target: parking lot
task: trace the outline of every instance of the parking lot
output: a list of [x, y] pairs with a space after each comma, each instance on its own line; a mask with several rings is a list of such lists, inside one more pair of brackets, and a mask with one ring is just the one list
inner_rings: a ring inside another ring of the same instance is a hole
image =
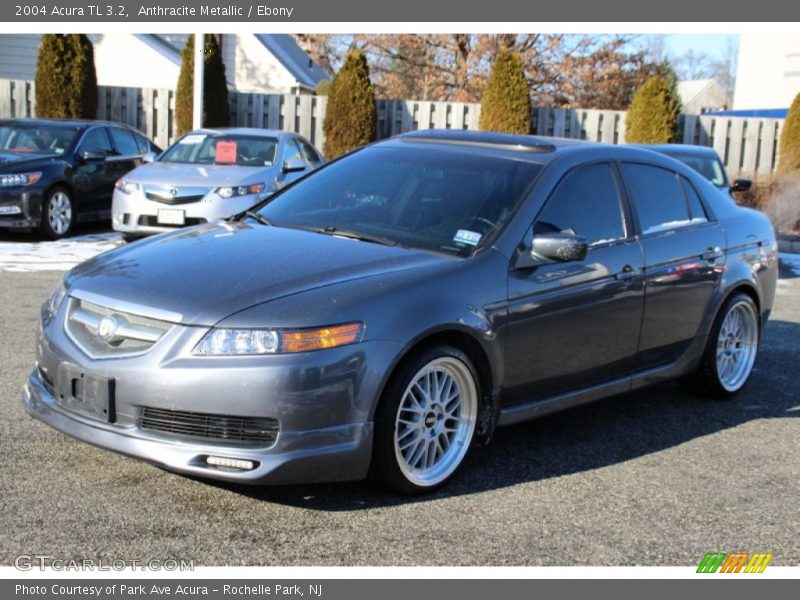
[[121, 243], [116, 236], [98, 228], [81, 228], [76, 239], [48, 244], [23, 235], [0, 234], [0, 415], [0, 456], [3, 508], [0, 512], [0, 564], [10, 564], [20, 554], [44, 554], [63, 560], [90, 558], [137, 560], [160, 558], [194, 559], [198, 565], [694, 565], [709, 551], [772, 552], [774, 565], [800, 564], [800, 446], [800, 396], [796, 379], [800, 370], [800, 255], [783, 262], [775, 310], [763, 334], [761, 350], [751, 382], [733, 402], [710, 402], [687, 395], [675, 384], [662, 385], [499, 431], [490, 447], [474, 449], [457, 480], [433, 496], [399, 499], [363, 482], [280, 488], [249, 488], [188, 478], [75, 441], [26, 416], [19, 394], [34, 361], [34, 338], [40, 305], [68, 267], [97, 252]]

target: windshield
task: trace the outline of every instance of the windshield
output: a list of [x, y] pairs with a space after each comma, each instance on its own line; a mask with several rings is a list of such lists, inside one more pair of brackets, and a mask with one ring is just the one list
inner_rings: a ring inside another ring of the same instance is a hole
[[76, 136], [76, 130], [68, 127], [46, 124], [38, 124], [34, 125], [0, 125], [0, 149], [7, 152], [64, 154], [72, 144]]
[[528, 162], [452, 151], [378, 146], [365, 149], [323, 168], [298, 184], [281, 193], [258, 211], [274, 225], [319, 230], [335, 235], [337, 231], [360, 234], [405, 246], [463, 255], [492, 237], [509, 219], [542, 166]]
[[177, 141], [165, 151], [158, 162], [167, 162], [197, 164], [214, 164], [261, 167], [274, 165], [278, 144], [277, 138], [230, 134], [218, 135], [212, 135], [200, 133], [190, 133]]
[[715, 187], [727, 187], [727, 184], [724, 170], [718, 159], [712, 156], [702, 156], [675, 154], [674, 157], [696, 171], [712, 183]]

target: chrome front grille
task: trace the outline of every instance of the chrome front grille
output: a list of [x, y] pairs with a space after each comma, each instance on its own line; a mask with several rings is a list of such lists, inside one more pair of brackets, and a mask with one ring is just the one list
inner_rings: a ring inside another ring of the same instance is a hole
[[138, 426], [143, 430], [154, 431], [178, 436], [245, 445], [270, 446], [275, 443], [279, 430], [279, 423], [277, 419], [262, 417], [248, 417], [177, 411], [143, 406]]
[[170, 322], [111, 309], [88, 301], [84, 299], [70, 298], [65, 326], [67, 334], [85, 353], [92, 357], [116, 357], [143, 353], [150, 349], [172, 326]]
[[199, 201], [207, 195], [211, 190], [211, 188], [205, 187], [180, 187], [145, 185], [144, 188], [145, 195], [147, 199], [166, 204], [174, 205], [191, 203]]

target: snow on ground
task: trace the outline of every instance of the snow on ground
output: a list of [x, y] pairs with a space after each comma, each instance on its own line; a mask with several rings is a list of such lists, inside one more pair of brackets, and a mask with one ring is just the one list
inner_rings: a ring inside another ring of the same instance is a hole
[[65, 271], [82, 262], [104, 251], [120, 246], [123, 242], [119, 233], [112, 232], [83, 235], [52, 242], [47, 241], [23, 242], [0, 242], [0, 271], [22, 272], [41, 271]]

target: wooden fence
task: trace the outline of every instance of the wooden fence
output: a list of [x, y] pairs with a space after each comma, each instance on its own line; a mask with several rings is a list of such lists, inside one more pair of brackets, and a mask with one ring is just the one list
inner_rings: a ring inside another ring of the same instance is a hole
[[[721, 157], [730, 175], [770, 175], [777, 167], [777, 149], [783, 119], [681, 115], [678, 125], [679, 142], [713, 147]], [[268, 95], [234, 92], [229, 94], [231, 124], [243, 127], [263, 127], [299, 132], [321, 148], [324, 142], [323, 124], [327, 101], [325, 96]], [[164, 148], [174, 140], [174, 90], [129, 88], [100, 86], [97, 118], [126, 123], [144, 133]], [[416, 101], [412, 100], [377, 100], [378, 138], [384, 138], [408, 131], [431, 128], [478, 130], [480, 105], [471, 103]], [[574, 109], [533, 108], [534, 132], [539, 135], [572, 138], [615, 144], [625, 143], [625, 111]], [[32, 81], [0, 79], [0, 117], [34, 117], [34, 85]]]

